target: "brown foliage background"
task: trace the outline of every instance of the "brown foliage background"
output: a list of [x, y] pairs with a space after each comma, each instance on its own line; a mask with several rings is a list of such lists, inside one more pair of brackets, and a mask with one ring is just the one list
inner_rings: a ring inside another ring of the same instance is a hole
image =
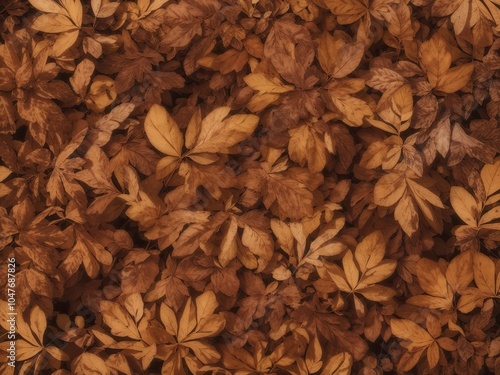
[[[435, 374], [500, 373], [499, 303], [500, 179], [500, 131], [498, 124], [500, 109], [500, 2], [496, 0], [145, 0], [112, 2], [105, 0], [12, 0], [1, 4], [0, 85], [0, 240], [2, 269], [10, 257], [16, 258], [17, 370], [19, 374], [348, 374], [379, 374], [393, 371]], [[2, 351], [8, 351], [8, 287], [2, 288]], [[13, 373], [4, 353], [0, 360], [0, 372]], [[1, 272], [2, 287], [7, 285], [7, 273]]]

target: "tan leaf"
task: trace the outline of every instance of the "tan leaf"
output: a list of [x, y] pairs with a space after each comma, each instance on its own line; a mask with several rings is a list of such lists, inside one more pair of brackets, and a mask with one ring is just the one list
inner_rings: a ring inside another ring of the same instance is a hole
[[369, 11], [367, 7], [361, 2], [357, 0], [323, 0], [327, 6], [334, 14], [338, 16], [338, 22], [342, 25], [349, 24], [353, 23], [358, 20]]
[[74, 359], [71, 365], [72, 372], [76, 375], [85, 375], [89, 374], [102, 375], [107, 375], [112, 374], [103, 359], [96, 355], [88, 352], [85, 352], [80, 355]]
[[413, 305], [427, 308], [432, 309], [437, 309], [446, 310], [450, 309], [452, 305], [450, 301], [447, 299], [440, 297], [425, 295], [417, 295], [411, 297], [407, 299], [406, 303]]
[[87, 107], [95, 112], [99, 113], [103, 111], [108, 106], [116, 100], [117, 94], [114, 80], [107, 76], [98, 75], [94, 77], [85, 100]]
[[187, 301], [184, 307], [178, 326], [177, 338], [179, 342], [183, 342], [194, 330], [197, 324], [196, 317], [196, 308], [191, 296]]
[[262, 93], [275, 94], [279, 94], [291, 91], [295, 88], [292, 86], [283, 84], [280, 79], [261, 73], [253, 73], [243, 77], [246, 84], [253, 89]]
[[412, 321], [405, 319], [396, 319], [392, 318], [390, 322], [391, 332], [396, 336], [402, 339], [406, 340], [411, 341], [411, 345], [408, 348], [409, 350], [427, 347], [433, 343], [434, 341], [433, 337], [424, 329]]
[[417, 364], [421, 357], [423, 353], [427, 348], [428, 347], [423, 347], [421, 348], [415, 349], [410, 352], [408, 351], [404, 353], [399, 362], [397, 368], [398, 372], [405, 372], [410, 370], [417, 365]]
[[337, 94], [336, 90], [330, 90], [329, 93], [333, 104], [343, 116], [342, 120], [349, 126], [357, 127], [362, 125], [364, 117], [369, 117], [373, 115], [372, 109], [368, 106], [366, 102], [361, 99], [348, 95]]
[[305, 359], [305, 363], [309, 373], [314, 373], [320, 370], [323, 364], [321, 360], [322, 354], [322, 350], [321, 345], [317, 337], [318, 336], [314, 336], [312, 340], [309, 344], [306, 353]]
[[488, 197], [500, 190], [500, 159], [496, 159], [494, 164], [486, 164], [481, 171], [481, 179], [483, 183], [485, 188], [486, 196]]
[[324, 262], [324, 266], [326, 269], [328, 274], [333, 281], [340, 290], [344, 292], [348, 292], [348, 293], [352, 292], [352, 288], [348, 284], [345, 272], [337, 265], [332, 263]]
[[358, 283], [358, 288], [364, 288], [368, 285], [375, 284], [384, 280], [391, 276], [395, 270], [397, 265], [396, 261], [392, 259], [385, 259], [379, 263], [375, 266], [366, 270], [365, 271], [363, 276], [359, 284]]
[[49, 33], [60, 33], [70, 31], [78, 29], [71, 21], [69, 18], [61, 14], [43, 14], [35, 19], [33, 23], [32, 27], [36, 30]]
[[366, 270], [374, 267], [379, 264], [382, 260], [385, 254], [385, 240], [381, 231], [377, 231], [371, 233], [367, 236], [358, 244], [356, 248], [355, 253], [356, 260], [361, 272], [365, 273]]
[[335, 78], [343, 78], [352, 72], [359, 64], [364, 54], [364, 45], [361, 43], [345, 43], [341, 38], [337, 38], [324, 31], [320, 38], [318, 49], [318, 59], [322, 68], [326, 73]]
[[450, 192], [450, 202], [457, 215], [467, 224], [473, 227], [477, 227], [478, 223], [477, 221], [480, 208], [478, 203], [474, 197], [466, 190], [462, 187], [452, 186]]
[[29, 0], [29, 1], [34, 7], [43, 12], [52, 13], [67, 14], [66, 10], [54, 1], [52, 0]]
[[[373, 301], [388, 301], [398, 293], [394, 289], [380, 285], [372, 285], [367, 287], [359, 288], [359, 285], [357, 289], [356, 288], [356, 292], [361, 294], [367, 299]], [[393, 273], [396, 265], [395, 263], [389, 275]]]
[[152, 145], [158, 150], [170, 156], [181, 157], [183, 144], [184, 142], [183, 136], [174, 120], [166, 110], [166, 109], [159, 105], [155, 104], [149, 110], [144, 123], [144, 128], [148, 138]]
[[196, 298], [195, 302], [196, 306], [196, 319], [199, 324], [203, 319], [204, 319], [212, 315], [217, 307], [218, 303], [214, 292], [210, 291], [207, 291], [202, 294]]
[[495, 263], [487, 256], [479, 252], [475, 252], [473, 256], [473, 260], [474, 280], [478, 288], [483, 292], [492, 296], [496, 296], [497, 292], [495, 286]]
[[360, 273], [354, 261], [354, 257], [352, 251], [348, 250], [342, 259], [342, 263], [345, 274], [345, 277], [349, 284], [352, 290], [354, 290], [358, 284]]
[[225, 325], [225, 319], [220, 315], [213, 315], [201, 321], [197, 326], [195, 330], [187, 336], [183, 342], [198, 340], [204, 338], [216, 336], [218, 334], [222, 331]]
[[407, 184], [404, 175], [400, 174], [391, 173], [383, 176], [378, 181], [375, 186], [374, 191], [374, 203], [380, 206], [388, 207], [398, 202], [406, 191]]
[[194, 353], [197, 359], [198, 359], [205, 364], [217, 362], [221, 357], [220, 353], [216, 349], [216, 348], [209, 344], [201, 341], [190, 341], [185, 343], [184, 341], [183, 346], [190, 348]]
[[229, 153], [229, 148], [244, 140], [251, 135], [257, 126], [259, 120], [258, 116], [241, 114], [227, 117], [231, 107], [219, 107], [207, 115], [203, 120], [201, 124], [199, 133], [191, 153]]
[[458, 123], [454, 123], [451, 136], [450, 153], [448, 160], [448, 165], [453, 166], [459, 163], [465, 155], [467, 155], [487, 163], [493, 163], [493, 159], [496, 154], [495, 150], [491, 147], [472, 137], [466, 134], [462, 127]]
[[85, 98], [86, 91], [91, 79], [91, 77], [94, 71], [95, 67], [94, 63], [88, 59], [83, 59], [77, 66], [72, 77], [69, 80], [73, 89], [81, 98]]
[[449, 287], [445, 277], [442, 273], [437, 263], [425, 258], [421, 258], [417, 263], [417, 275], [420, 286], [424, 291], [432, 296], [442, 298], [448, 301], [450, 308], [453, 298], [453, 294], [450, 287]]
[[467, 251], [463, 253], [454, 257], [451, 261], [446, 271], [446, 278], [448, 283], [456, 293], [457, 290], [460, 294], [460, 290], [461, 291], [469, 286], [473, 279], [473, 270], [472, 251]]
[[439, 77], [435, 89], [447, 93], [453, 93], [465, 87], [470, 80], [475, 67], [474, 63], [468, 63], [449, 69], [446, 73]]
[[418, 229], [419, 225], [419, 218], [416, 206], [410, 194], [404, 193], [397, 205], [394, 212], [394, 216], [395, 218], [401, 226], [403, 230], [408, 236], [412, 236]]
[[347, 375], [351, 373], [352, 363], [353, 365], [353, 360], [351, 354], [347, 352], [343, 352], [338, 354], [331, 357], [326, 363], [320, 375]]
[[288, 146], [288, 148], [290, 159], [298, 163], [303, 167], [307, 163], [308, 168], [312, 173], [321, 172], [325, 166], [327, 158], [326, 148], [324, 143], [317, 132], [310, 126], [307, 123], [297, 128], [291, 129], [289, 131], [291, 137]]
[[121, 337], [128, 337], [136, 340], [140, 340], [140, 336], [139, 332], [135, 323], [131, 317], [125, 309], [117, 303], [109, 301], [100, 301], [100, 307], [104, 322], [107, 325], [111, 328], [111, 334]]
[[430, 370], [431, 369], [433, 369], [438, 363], [440, 355], [440, 351], [439, 346], [437, 343], [438, 342], [434, 342], [428, 347], [427, 352], [427, 358]]
[[427, 74], [428, 80], [432, 87], [436, 87], [440, 78], [447, 72], [451, 65], [452, 61], [452, 56], [450, 52], [450, 47], [444, 38], [437, 34], [436, 34], [430, 39], [421, 44], [419, 54], [419, 58], [421, 63]]

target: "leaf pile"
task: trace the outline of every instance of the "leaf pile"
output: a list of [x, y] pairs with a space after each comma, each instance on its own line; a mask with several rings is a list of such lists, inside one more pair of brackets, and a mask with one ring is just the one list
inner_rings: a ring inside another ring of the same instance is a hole
[[[16, 257], [17, 374], [164, 374], [377, 374], [409, 371], [424, 374], [500, 373], [500, 330], [498, 324], [500, 289], [500, 125], [500, 2], [496, 0], [90, 0], [12, 0], [0, 5], [0, 256], [3, 268], [9, 257]], [[2, 353], [8, 351], [7, 287], [1, 294]], [[0, 360], [1, 374], [14, 373], [3, 353]], [[3, 287], [7, 282], [6, 272], [0, 273]]]

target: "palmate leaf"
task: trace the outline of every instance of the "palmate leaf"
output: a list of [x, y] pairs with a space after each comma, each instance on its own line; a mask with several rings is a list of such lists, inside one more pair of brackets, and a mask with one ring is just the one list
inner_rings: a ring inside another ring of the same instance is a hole
[[230, 107], [221, 107], [214, 110], [201, 121], [199, 112], [195, 112], [186, 131], [186, 146], [190, 150], [183, 153], [184, 137], [175, 121], [162, 106], [155, 104], [149, 110], [144, 123], [145, 131], [150, 142], [156, 149], [167, 155], [159, 161], [156, 170], [158, 179], [169, 176], [180, 164], [181, 159], [188, 158], [194, 162], [203, 165], [211, 164], [218, 160], [215, 153], [231, 153], [231, 148], [251, 135], [257, 126], [258, 122], [258, 117], [254, 115], [235, 115], [227, 117], [230, 111]]
[[[395, 270], [397, 265], [395, 261], [390, 259], [383, 260], [385, 255], [386, 247], [385, 240], [381, 232], [376, 231], [367, 236], [357, 245], [354, 254], [349, 249], [342, 258], [342, 268], [335, 264], [327, 263], [323, 263], [328, 275], [339, 289], [344, 292], [361, 294], [367, 299], [373, 301], [386, 301], [391, 299], [396, 293], [392, 288], [376, 284], [391, 276]], [[364, 308], [359, 300], [354, 295], [354, 302], [360, 306], [356, 310], [359, 316], [364, 316]]]

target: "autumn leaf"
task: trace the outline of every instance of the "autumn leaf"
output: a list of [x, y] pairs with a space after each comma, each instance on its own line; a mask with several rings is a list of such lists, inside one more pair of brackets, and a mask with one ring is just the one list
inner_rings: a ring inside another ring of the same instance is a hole
[[[33, 371], [38, 374], [43, 368], [43, 359], [55, 361], [68, 361], [70, 357], [62, 349], [50, 344], [44, 344], [44, 339], [47, 326], [47, 321], [45, 312], [37, 305], [36, 305], [26, 312], [29, 312], [27, 321], [22, 314], [16, 316], [15, 320], [17, 328], [17, 334], [22, 338], [16, 340], [16, 361], [23, 362], [20, 366], [20, 371]], [[8, 319], [12, 319], [12, 315], [7, 315], [7, 311], [11, 311], [6, 301], [0, 301], [4, 317], [2, 327], [8, 331], [9, 329]], [[0, 345], [0, 349], [4, 352], [9, 353], [9, 349], [10, 341], [3, 341]]]
[[196, 298], [194, 302], [190, 297], [185, 305], [180, 318], [177, 318], [175, 312], [165, 304], [161, 304], [161, 320], [166, 330], [170, 335], [174, 336], [177, 344], [176, 346], [168, 345], [161, 349], [162, 355], [160, 356], [166, 360], [162, 372], [174, 374], [175, 368], [180, 368], [182, 359], [176, 353], [183, 348], [187, 356], [183, 359], [188, 363], [193, 360], [200, 362], [199, 367], [203, 364], [213, 363], [218, 361], [221, 357], [216, 348], [209, 344], [204, 339], [217, 335], [224, 328], [225, 320], [221, 315], [213, 314], [218, 305], [215, 295], [212, 291], [207, 291]]
[[436, 34], [427, 41], [422, 44], [419, 51], [420, 61], [427, 74], [430, 85], [437, 90], [447, 93], [452, 93], [461, 89], [470, 81], [474, 67], [474, 63], [465, 64], [450, 68], [452, 63], [452, 55], [450, 51], [450, 46], [444, 38]]
[[194, 116], [186, 132], [186, 143], [190, 150], [183, 154], [182, 150], [184, 138], [178, 126], [165, 109], [158, 105], [154, 105], [149, 111], [144, 124], [148, 138], [155, 148], [167, 155], [158, 162], [157, 169], [157, 178], [167, 177], [179, 165], [178, 160], [187, 157], [196, 163], [204, 164], [210, 164], [218, 160], [204, 154], [230, 153], [233, 146], [247, 138], [255, 129], [258, 123], [258, 117], [254, 115], [235, 115], [227, 117], [230, 107], [221, 107], [211, 112], [202, 120], [198, 122]]
[[418, 281], [420, 286], [428, 295], [412, 296], [406, 302], [419, 306], [424, 306], [430, 308], [446, 310], [452, 308], [454, 294], [452, 289], [449, 285], [445, 275], [442, 272], [437, 263], [425, 258], [421, 258], [417, 263], [416, 269]]
[[111, 333], [116, 336], [122, 337], [126, 337], [138, 340], [141, 338], [136, 324], [125, 308], [114, 302], [108, 301], [101, 301], [100, 304], [101, 312], [104, 321], [111, 329]]
[[473, 277], [476, 287], [468, 288], [463, 291], [457, 305], [458, 310], [465, 313], [468, 313], [477, 307], [482, 306], [484, 301], [489, 298], [498, 298], [498, 294], [500, 293], [500, 288], [498, 284], [499, 276], [494, 263], [490, 258], [483, 254], [477, 252], [473, 254]]
[[79, 30], [82, 25], [83, 15], [82, 3], [78, 0], [74, 0], [64, 1], [61, 6], [52, 0], [45, 1], [37, 0], [30, 0], [30, 3], [39, 10], [47, 13], [36, 18], [33, 24], [33, 29], [48, 33], [61, 33], [57, 38], [52, 48], [52, 52], [57, 56], [61, 55], [75, 43], [79, 33]]
[[[434, 339], [427, 331], [412, 321], [404, 319], [392, 319], [390, 323], [392, 333], [396, 336], [408, 342], [407, 346], [408, 352], [407, 358], [402, 357], [398, 366], [398, 370], [403, 371], [408, 371], [415, 366], [425, 350], [430, 351], [434, 344], [435, 344]], [[429, 359], [429, 367], [434, 367], [435, 367], [436, 363], [432, 366]]]
[[364, 46], [360, 43], [346, 43], [340, 38], [335, 38], [327, 32], [323, 32], [320, 38], [318, 49], [318, 59], [324, 71], [334, 78], [342, 78], [354, 71], [359, 64], [364, 54]]
[[156, 104], [151, 107], [145, 120], [144, 127], [148, 138], [155, 148], [167, 155], [180, 157], [182, 152], [183, 141], [183, 136], [174, 120], [172, 118], [164, 108]]
[[[384, 238], [381, 232], [373, 232], [364, 238], [356, 247], [354, 254], [349, 249], [342, 258], [342, 268], [335, 264], [328, 263], [324, 263], [327, 273], [341, 291], [349, 293], [359, 293], [367, 299], [374, 301], [386, 301], [392, 298], [396, 292], [390, 288], [377, 284], [391, 276], [396, 268], [396, 262], [393, 260], [383, 260], [385, 253], [386, 247]], [[363, 316], [365, 311], [360, 300], [359, 302], [354, 294], [355, 301], [359, 306], [355, 309], [359, 316]]]

